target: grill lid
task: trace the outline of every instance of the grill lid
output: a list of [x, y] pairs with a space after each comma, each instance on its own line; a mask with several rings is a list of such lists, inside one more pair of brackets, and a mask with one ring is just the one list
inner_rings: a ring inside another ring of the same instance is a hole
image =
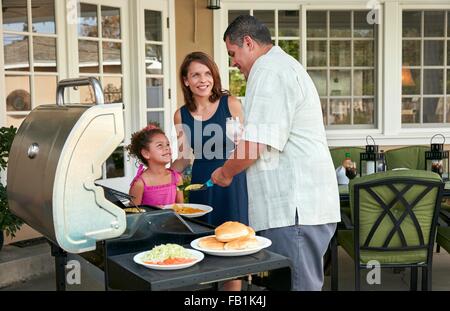
[[[95, 249], [97, 240], [102, 240], [120, 236], [126, 230], [126, 219], [124, 211], [106, 199], [102, 188], [93, 182], [102, 176], [102, 165], [124, 139], [124, 130], [122, 104], [112, 104], [104, 105], [101, 85], [94, 77], [85, 79], [63, 80], [58, 84], [57, 105], [42, 105], [31, 111], [20, 127], [13, 142], [10, 154], [7, 181], [8, 198], [11, 211], [31, 226], [65, 250], [72, 253], [79, 253]], [[97, 102], [95, 106], [81, 105], [64, 105], [64, 87], [78, 86], [92, 84]]]

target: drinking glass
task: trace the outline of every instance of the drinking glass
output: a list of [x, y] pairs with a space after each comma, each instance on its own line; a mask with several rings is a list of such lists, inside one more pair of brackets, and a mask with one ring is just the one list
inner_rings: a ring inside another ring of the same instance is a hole
[[240, 122], [239, 117], [228, 117], [230, 118], [226, 118], [226, 136], [236, 145], [237, 145], [242, 136], [243, 132], [243, 128], [241, 123]]
[[357, 163], [352, 161], [352, 162], [348, 163], [350, 164], [346, 167], [346, 175], [350, 180], [356, 177], [357, 173], [356, 164]]

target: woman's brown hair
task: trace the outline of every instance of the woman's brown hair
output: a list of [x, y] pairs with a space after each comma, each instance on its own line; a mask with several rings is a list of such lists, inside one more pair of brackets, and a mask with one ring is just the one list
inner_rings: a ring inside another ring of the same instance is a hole
[[196, 110], [196, 107], [192, 92], [189, 87], [185, 85], [185, 78], [187, 78], [188, 70], [191, 63], [195, 61], [204, 65], [208, 67], [211, 72], [213, 79], [214, 83], [211, 96], [209, 97], [209, 101], [212, 103], [218, 100], [224, 95], [229, 95], [228, 91], [222, 89], [221, 81], [219, 71], [216, 63], [212, 60], [210, 56], [203, 52], [192, 52], [186, 56], [180, 68], [180, 80], [184, 97], [185, 104], [188, 110], [192, 112]]

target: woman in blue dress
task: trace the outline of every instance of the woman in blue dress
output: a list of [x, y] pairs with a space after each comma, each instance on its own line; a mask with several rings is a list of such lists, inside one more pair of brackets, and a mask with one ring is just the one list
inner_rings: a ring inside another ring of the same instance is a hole
[[[185, 168], [189, 163], [193, 153], [195, 157], [192, 169], [192, 184], [202, 184], [209, 180], [215, 169], [222, 166], [234, 148], [234, 143], [226, 138], [226, 117], [238, 117], [241, 122], [243, 121], [243, 113], [239, 100], [229, 95], [227, 91], [222, 90], [219, 72], [216, 64], [208, 55], [202, 52], [193, 52], [186, 56], [180, 69], [180, 77], [185, 103], [174, 115], [174, 122], [176, 126], [182, 161], [178, 161], [178, 168]], [[245, 171], [234, 178], [233, 182], [230, 186], [225, 188], [215, 185], [203, 191], [193, 191], [189, 193], [189, 202], [208, 205], [213, 207], [213, 211], [204, 216], [203, 220], [213, 225], [217, 226], [227, 221], [238, 221], [248, 225], [248, 203], [246, 177]]]

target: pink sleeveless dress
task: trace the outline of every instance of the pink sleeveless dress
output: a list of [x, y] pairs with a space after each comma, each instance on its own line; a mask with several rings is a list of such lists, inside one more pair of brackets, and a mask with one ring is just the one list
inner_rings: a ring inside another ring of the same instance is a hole
[[141, 205], [153, 205], [151, 206], [159, 205], [163, 205], [174, 204], [176, 200], [177, 185], [181, 178], [181, 174], [171, 169], [167, 169], [171, 172], [171, 182], [167, 184], [160, 185], [154, 186], [148, 186], [145, 182], [141, 175], [145, 170], [143, 165], [141, 164], [138, 169], [138, 171], [131, 184], [131, 186], [140, 178], [144, 184], [144, 193], [143, 193]]

